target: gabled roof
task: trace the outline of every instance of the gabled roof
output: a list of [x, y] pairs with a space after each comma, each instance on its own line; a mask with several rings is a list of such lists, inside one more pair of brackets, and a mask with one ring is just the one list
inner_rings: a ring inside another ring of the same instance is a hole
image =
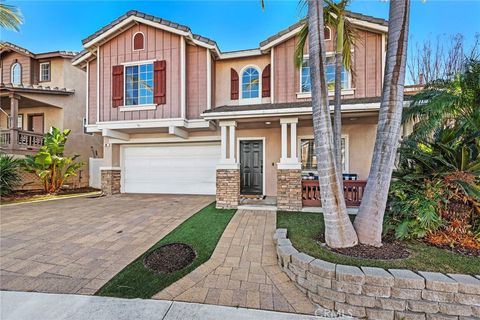
[[28, 56], [32, 58], [38, 59], [47, 58], [57, 57], [70, 58], [74, 57], [77, 53], [76, 52], [66, 51], [56, 51], [41, 53], [34, 53], [24, 48], [12, 43], [8, 42], [1, 41], [0, 44], [0, 53], [3, 52], [14, 51]]
[[[371, 29], [386, 33], [388, 26], [388, 22], [387, 20], [349, 11], [347, 11], [346, 15], [352, 23], [356, 25], [367, 29]], [[268, 38], [260, 43], [260, 49], [264, 50], [269, 48], [274, 44], [285, 40], [295, 35], [301, 28], [306, 21], [303, 19], [296, 23]]]
[[[304, 21], [300, 21], [261, 42], [259, 48], [226, 52], [221, 52], [214, 40], [193, 33], [189, 27], [161, 18], [134, 10], [130, 10], [86, 38], [82, 40], [85, 49], [76, 56], [73, 60], [73, 64], [77, 65], [93, 56], [92, 50], [87, 50], [93, 47], [100, 44], [116, 34], [117, 32], [121, 32], [135, 23], [143, 23], [178, 34], [185, 37], [189, 41], [212, 50], [218, 59], [225, 59], [259, 55], [263, 54], [276, 42], [283, 41], [282, 37], [290, 37], [296, 34]], [[368, 29], [373, 29], [382, 32], [386, 32], [388, 24], [386, 20], [348, 11], [347, 15], [353, 23]]]

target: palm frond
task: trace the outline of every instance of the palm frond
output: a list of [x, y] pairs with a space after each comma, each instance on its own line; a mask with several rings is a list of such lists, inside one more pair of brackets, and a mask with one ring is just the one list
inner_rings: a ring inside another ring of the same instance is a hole
[[304, 51], [305, 47], [308, 37], [308, 24], [306, 19], [305, 18], [301, 20], [303, 24], [301, 29], [299, 33], [298, 34], [298, 42], [295, 49], [294, 55], [294, 59], [295, 65], [297, 68], [301, 68], [304, 58]]
[[16, 7], [12, 5], [8, 5], [4, 3], [0, 3], [0, 26], [6, 29], [10, 29], [12, 30], [19, 31], [19, 25], [23, 23], [23, 17], [20, 10]]

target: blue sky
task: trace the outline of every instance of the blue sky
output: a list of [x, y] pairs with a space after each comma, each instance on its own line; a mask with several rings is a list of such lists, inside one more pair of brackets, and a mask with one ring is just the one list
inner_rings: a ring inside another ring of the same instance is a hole
[[[78, 51], [82, 49], [80, 41], [128, 10], [134, 9], [187, 25], [196, 33], [216, 40], [222, 51], [238, 50], [257, 47], [260, 41], [297, 21], [302, 14], [298, 8], [298, 0], [280, 1], [266, 0], [266, 9], [262, 11], [259, 0], [229, 1], [99, 1], [15, 1], [7, 0], [7, 3], [19, 6], [24, 14], [25, 22], [19, 33], [1, 30], [0, 38], [17, 44], [34, 52], [43, 52], [57, 50], [67, 50]], [[463, 1], [429, 0], [424, 1], [413, 0], [411, 10], [411, 44], [428, 38], [433, 39], [442, 34], [450, 35], [461, 32], [465, 37], [467, 45], [472, 42], [475, 32], [480, 32], [480, 0]], [[388, 2], [379, 0], [353, 0], [349, 10], [384, 18], [388, 17]]]

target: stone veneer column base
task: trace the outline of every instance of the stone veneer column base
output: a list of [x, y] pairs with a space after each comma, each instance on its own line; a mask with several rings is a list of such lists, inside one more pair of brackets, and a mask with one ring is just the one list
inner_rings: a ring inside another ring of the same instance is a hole
[[220, 209], [235, 209], [238, 207], [240, 195], [240, 169], [217, 169], [216, 174], [216, 207]]
[[121, 185], [121, 170], [119, 169], [107, 169], [105, 170], [101, 170], [101, 189], [103, 194], [108, 195], [119, 194], [121, 189], [120, 187]]
[[287, 211], [298, 211], [302, 209], [302, 188], [301, 169], [277, 169], [277, 209]]

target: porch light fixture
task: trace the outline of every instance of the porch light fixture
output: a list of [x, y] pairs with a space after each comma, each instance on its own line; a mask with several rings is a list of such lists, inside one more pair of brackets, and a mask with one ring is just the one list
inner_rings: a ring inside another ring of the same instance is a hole
[[266, 121], [265, 123], [266, 125], [270, 125], [272, 123], [270, 121]]

